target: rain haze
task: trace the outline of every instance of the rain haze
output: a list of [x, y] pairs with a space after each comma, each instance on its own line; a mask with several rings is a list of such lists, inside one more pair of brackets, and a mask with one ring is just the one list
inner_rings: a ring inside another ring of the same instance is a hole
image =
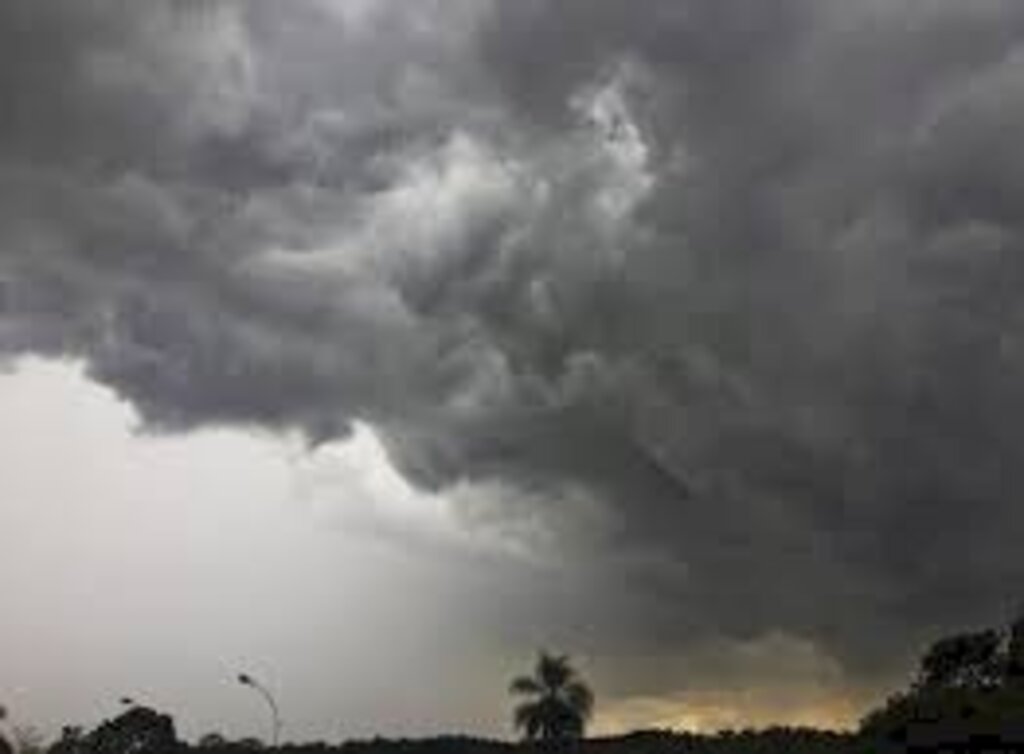
[[171, 712], [184, 735], [269, 736], [262, 703], [236, 677], [250, 672], [276, 691], [289, 740], [466, 733], [510, 737], [508, 680], [545, 647], [570, 653], [597, 693], [596, 732], [665, 727], [701, 730], [782, 724], [845, 728], [906, 679], [923, 643], [965, 626], [998, 623], [1020, 607], [1024, 580], [1024, 297], [1024, 3], [1005, 0], [1, 0], [0, 26], [0, 699], [14, 718], [49, 732], [117, 715], [123, 696]]

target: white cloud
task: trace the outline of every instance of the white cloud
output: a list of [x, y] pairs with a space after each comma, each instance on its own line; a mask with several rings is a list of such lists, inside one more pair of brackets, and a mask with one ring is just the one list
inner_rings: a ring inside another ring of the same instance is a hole
[[[429, 701], [413, 680], [436, 673], [435, 663], [451, 663], [451, 642], [461, 643], [460, 656], [471, 657], [477, 646], [471, 617], [482, 572], [467, 561], [483, 545], [461, 529], [443, 497], [416, 492], [393, 470], [371, 429], [360, 424], [352, 438], [306, 453], [298, 440], [225, 429], [166, 437], [138, 434], [135, 412], [110, 391], [90, 381], [79, 364], [25, 358], [0, 376], [0, 480], [0, 595], [5, 606], [0, 661], [5, 670], [0, 694], [17, 722], [39, 723], [51, 730], [66, 722], [92, 723], [117, 711], [117, 700], [126, 694], [173, 712], [188, 736], [217, 728], [236, 734], [263, 733], [259, 708], [230, 682], [241, 668], [258, 673], [280, 690], [290, 736], [366, 735], [381, 729], [421, 733], [465, 714], [468, 729], [481, 719], [478, 669], [470, 662], [447, 667], [449, 681], [431, 687]], [[502, 556], [496, 536], [489, 540], [492, 556]]]

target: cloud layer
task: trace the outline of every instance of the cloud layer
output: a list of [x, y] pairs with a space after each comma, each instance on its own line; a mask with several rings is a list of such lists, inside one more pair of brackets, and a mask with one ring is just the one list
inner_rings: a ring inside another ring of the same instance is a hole
[[935, 627], [1003, 617], [1024, 574], [1015, 496], [1022, 487], [1024, 314], [1018, 301], [1024, 168], [1015, 142], [1024, 112], [1024, 10], [1011, 1], [628, 0], [365, 2], [326, 0], [128, 4], [111, 0], [12, 1], [0, 12], [0, 215], [0, 347], [9, 354], [74, 355], [162, 432], [223, 423], [300, 430], [317, 442], [346, 436], [358, 422], [372, 427], [407, 480], [426, 491], [490, 485], [503, 494], [465, 496], [462, 516], [542, 522], [588, 578], [566, 606], [588, 650], [618, 657], [682, 654], [708, 640], [748, 641], [779, 633], [811, 642], [855, 677], [883, 673]]

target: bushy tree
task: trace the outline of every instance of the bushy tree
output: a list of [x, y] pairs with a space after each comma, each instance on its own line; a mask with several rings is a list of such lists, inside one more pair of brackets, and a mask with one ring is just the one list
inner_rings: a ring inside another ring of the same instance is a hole
[[999, 686], [1003, 678], [1005, 663], [1001, 650], [1002, 638], [998, 631], [992, 629], [977, 632], [963, 633], [944, 638], [934, 642], [921, 660], [917, 684], [924, 688], [993, 688]]
[[181, 745], [177, 738], [173, 719], [169, 716], [143, 706], [135, 706], [113, 719], [104, 721], [93, 731], [85, 735], [75, 729], [65, 729], [65, 734], [51, 749], [51, 754], [166, 754], [177, 751]]
[[1016, 687], [1024, 687], [1024, 612], [1010, 624], [1006, 645], [1004, 673], [1006, 685]]
[[86, 750], [86, 744], [87, 740], [82, 727], [75, 725], [67, 725], [62, 728], [61, 737], [50, 746], [49, 750], [49, 754], [80, 754]]
[[915, 747], [927, 749], [941, 743], [953, 745], [984, 737], [1024, 746], [1024, 616], [1016, 619], [1006, 632], [991, 630], [962, 633], [940, 639], [933, 643], [923, 655], [914, 681], [908, 690], [893, 695], [879, 708], [871, 712], [861, 721], [861, 733], [874, 741], [878, 751], [889, 749], [900, 751]]

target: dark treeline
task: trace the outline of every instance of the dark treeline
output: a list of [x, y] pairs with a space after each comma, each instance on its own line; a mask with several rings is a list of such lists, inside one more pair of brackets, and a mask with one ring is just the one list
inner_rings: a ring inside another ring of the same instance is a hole
[[[908, 686], [865, 715], [857, 731], [839, 732], [787, 727], [699, 734], [662, 730], [642, 731], [615, 737], [587, 738], [583, 735], [594, 705], [593, 695], [566, 657], [541, 653], [532, 673], [516, 678], [509, 689], [520, 701], [513, 711], [513, 722], [524, 738], [516, 743], [460, 736], [446, 736], [429, 739], [376, 739], [335, 744], [317, 743], [268, 747], [255, 737], [233, 741], [212, 733], [191, 744], [179, 740], [172, 717], [138, 705], [88, 731], [69, 726], [55, 743], [24, 754], [248, 754], [259, 751], [280, 754], [690, 754], [766, 754], [781, 752], [794, 754], [886, 754], [930, 752], [1024, 752], [1024, 615], [1004, 628], [970, 631], [939, 639], [926, 649]], [[12, 748], [0, 738], [0, 754]]]
[[[337, 744], [315, 743], [298, 745], [287, 744], [272, 750], [277, 754], [687, 754], [768, 754], [774, 752], [790, 752], [794, 754], [841, 754], [864, 751], [857, 735], [810, 729], [777, 727], [763, 730], [725, 731], [714, 734], [700, 734], [660, 730], [642, 731], [620, 736], [583, 739], [570, 743], [554, 744], [527, 741], [516, 743], [461, 736], [445, 736], [427, 739], [374, 739]], [[161, 747], [152, 750], [152, 754], [249, 754], [255, 750], [270, 751], [246, 741], [232, 742], [226, 741], [216, 746], [165, 742]]]
[[[750, 754], [777, 752], [792, 752], [796, 754], [820, 754], [863, 751], [855, 747], [857, 741], [854, 735], [809, 729], [777, 727], [765, 730], [727, 731], [711, 735], [658, 730], [642, 731], [620, 736], [583, 739], [570, 745], [554, 746], [536, 742], [511, 743], [472, 738], [450, 737], [422, 740], [375, 740], [346, 743], [336, 747], [321, 745], [286, 747], [282, 754], [406, 754], [550, 754], [554, 752], [571, 752], [575, 754]], [[214, 754], [231, 754], [224, 750]]]

